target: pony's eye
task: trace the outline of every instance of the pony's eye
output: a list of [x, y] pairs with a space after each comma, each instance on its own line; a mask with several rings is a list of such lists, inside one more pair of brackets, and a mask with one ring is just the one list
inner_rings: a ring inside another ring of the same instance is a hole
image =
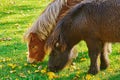
[[55, 46], [55, 47], [59, 47], [59, 43], [57, 42]]
[[34, 46], [30, 47], [32, 48], [36, 47]]
[[37, 48], [37, 46], [32, 46], [32, 48]]

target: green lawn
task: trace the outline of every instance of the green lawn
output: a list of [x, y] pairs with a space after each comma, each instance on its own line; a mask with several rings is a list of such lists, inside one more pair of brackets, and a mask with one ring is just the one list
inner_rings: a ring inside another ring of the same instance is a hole
[[[24, 33], [32, 24], [37, 18], [47, 5], [50, 1], [51, 0], [0, 0], [0, 80], [49, 80], [51, 76], [55, 77], [57, 77], [52, 79], [57, 80], [120, 80], [120, 44], [116, 43], [115, 42], [112, 46], [113, 49], [111, 54], [110, 55], [110, 66], [107, 70], [103, 71], [101, 71], [96, 75], [89, 75], [88, 76], [87, 71], [89, 67], [89, 59], [86, 44], [83, 42], [79, 43], [78, 46], [79, 52], [79, 56], [73, 61], [73, 65], [70, 66], [61, 71], [61, 72], [53, 74], [54, 73], [46, 72], [48, 57], [47, 55], [45, 59], [43, 62], [35, 64], [29, 64], [26, 62], [26, 58], [27, 46], [23, 39], [23, 35]], [[42, 65], [41, 66], [43, 67], [39, 70], [38, 71], [38, 66]]]

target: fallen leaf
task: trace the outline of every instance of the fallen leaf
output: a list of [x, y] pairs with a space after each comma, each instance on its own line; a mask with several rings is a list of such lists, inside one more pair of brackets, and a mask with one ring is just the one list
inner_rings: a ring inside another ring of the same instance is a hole
[[20, 73], [19, 76], [23, 78], [26, 78], [26, 75], [24, 73]]
[[33, 71], [36, 73], [40, 71], [38, 70]]
[[15, 70], [11, 70], [10, 73], [15, 73], [17, 71]]
[[40, 66], [39, 65], [38, 70], [41, 70], [42, 68], [42, 66]]

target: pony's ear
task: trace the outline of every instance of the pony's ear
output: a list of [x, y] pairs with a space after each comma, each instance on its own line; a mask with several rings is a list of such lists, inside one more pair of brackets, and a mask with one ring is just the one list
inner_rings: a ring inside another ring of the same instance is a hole
[[37, 35], [36, 33], [31, 32], [30, 34], [30, 38], [31, 40], [35, 40]]
[[61, 50], [62, 52], [65, 51], [65, 50], [67, 47], [66, 41], [64, 39], [62, 35], [60, 35], [59, 38], [59, 43], [61, 47]]

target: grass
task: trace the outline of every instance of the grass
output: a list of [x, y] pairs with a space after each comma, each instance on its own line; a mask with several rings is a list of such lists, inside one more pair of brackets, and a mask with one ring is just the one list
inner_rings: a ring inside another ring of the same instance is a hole
[[[53, 73], [47, 74], [50, 72], [45, 72], [47, 67], [48, 55], [43, 62], [35, 64], [28, 64], [26, 61], [26, 56], [27, 48], [26, 44], [23, 40], [23, 35], [24, 33], [31, 25], [37, 18], [47, 5], [50, 1], [51, 0], [0, 0], [0, 80], [49, 80], [52, 74], [56, 77], [58, 78], [53, 78], [53, 80], [120, 80], [120, 47], [118, 43], [114, 43], [112, 46], [113, 49], [111, 54], [110, 55], [110, 66], [107, 70], [103, 71], [101, 71], [96, 75], [95, 76], [86, 74], [89, 67], [89, 59], [86, 45], [84, 42], [80, 42], [78, 45], [79, 52], [79, 56], [73, 61], [73, 65], [70, 66], [61, 71], [61, 72], [53, 74]], [[42, 65], [40, 66], [42, 66], [41, 70], [38, 70], [38, 66]]]

